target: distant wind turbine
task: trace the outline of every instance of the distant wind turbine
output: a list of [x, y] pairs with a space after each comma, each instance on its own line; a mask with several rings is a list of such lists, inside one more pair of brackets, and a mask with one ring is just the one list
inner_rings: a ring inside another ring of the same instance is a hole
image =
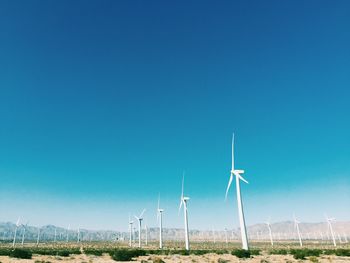
[[145, 223], [145, 244], [147, 247], [148, 243], [148, 228], [146, 222]]
[[28, 220], [27, 222], [24, 226], [22, 223], [23, 231], [22, 236], [22, 240], [21, 243], [23, 248], [24, 244], [25, 234], [28, 224]]
[[300, 232], [299, 225], [300, 222], [296, 219], [295, 215], [293, 215], [295, 228], [296, 228], [298, 236], [300, 247], [304, 246], [303, 245]]
[[54, 242], [56, 242], [57, 231], [57, 227], [55, 227], [54, 232]]
[[330, 230], [332, 238], [333, 244], [335, 246], [336, 246], [336, 242], [335, 237], [333, 230], [332, 223], [330, 223], [336, 219], [334, 218], [329, 218], [327, 217], [329, 216], [325, 215], [329, 230]]
[[134, 223], [130, 218], [130, 214], [129, 217], [129, 244], [130, 248], [132, 246], [133, 234], [133, 223]]
[[162, 218], [164, 210], [160, 208], [160, 194], [158, 197], [158, 202], [157, 215], [157, 219], [159, 223], [159, 248], [162, 249], [163, 247], [162, 229]]
[[81, 242], [80, 241], [80, 227], [78, 227], [77, 234], [77, 243]]
[[37, 236], [37, 240], [36, 244], [38, 247], [40, 240], [40, 227], [38, 227]]
[[270, 221], [269, 219], [265, 224], [267, 225], [269, 231], [269, 235], [271, 244], [272, 247], [274, 245], [272, 233]]
[[182, 189], [180, 202], [179, 211], [180, 211], [183, 204], [184, 208], [184, 214], [185, 232], [185, 246], [186, 250], [188, 250], [190, 249], [189, 238], [188, 221], [188, 217], [187, 202], [188, 202], [190, 198], [184, 196], [184, 175], [183, 173], [182, 185]]
[[16, 221], [14, 236], [13, 241], [13, 245], [11, 246], [15, 247], [17, 232], [17, 230], [20, 225], [20, 218], [18, 218], [17, 223]]
[[240, 184], [240, 180], [248, 184], [248, 182], [240, 175], [244, 173], [244, 170], [235, 170], [234, 165], [234, 135], [233, 133], [232, 140], [232, 164], [231, 173], [226, 192], [225, 199], [227, 199], [228, 192], [232, 183], [234, 175], [236, 179], [236, 190], [238, 206], [238, 210], [240, 227], [241, 232], [242, 244], [242, 248], [245, 250], [249, 250], [245, 221], [243, 209], [243, 205], [241, 197]]
[[134, 216], [138, 221], [139, 225], [138, 223], [139, 228], [138, 228], [139, 230], [139, 234], [138, 232], [139, 236], [139, 243], [138, 247], [141, 248], [141, 232], [142, 228], [141, 227], [141, 223], [143, 219], [143, 215], [146, 210], [147, 209], [143, 209], [143, 210], [139, 216], [137, 217], [138, 216]]
[[69, 223], [66, 233], [66, 241], [68, 244], [69, 240], [69, 235], [70, 225]]

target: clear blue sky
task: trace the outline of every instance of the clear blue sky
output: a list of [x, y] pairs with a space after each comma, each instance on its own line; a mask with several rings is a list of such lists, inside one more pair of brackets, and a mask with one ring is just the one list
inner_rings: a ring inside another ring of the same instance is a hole
[[302, 221], [322, 221], [324, 211], [340, 220], [349, 220], [350, 186], [350, 1], [187, 1], [8, 1], [0, 2], [0, 221], [15, 221], [19, 215], [37, 225], [52, 223], [65, 226], [69, 223], [74, 227], [127, 229], [128, 213], [135, 214], [147, 207], [146, 218], [150, 225], [156, 225], [155, 210], [159, 191], [165, 211], [164, 225], [182, 227], [182, 217], [177, 211], [180, 196], [182, 171], [186, 170], [186, 192], [190, 197], [190, 228], [215, 228], [234, 227], [238, 226], [235, 193], [231, 190], [229, 202], [223, 202], [230, 169], [230, 147], [232, 131], [236, 134], [236, 167], [246, 170], [245, 177], [251, 184], [242, 186], [248, 224], [265, 221], [270, 215], [272, 221], [289, 219], [294, 211]]

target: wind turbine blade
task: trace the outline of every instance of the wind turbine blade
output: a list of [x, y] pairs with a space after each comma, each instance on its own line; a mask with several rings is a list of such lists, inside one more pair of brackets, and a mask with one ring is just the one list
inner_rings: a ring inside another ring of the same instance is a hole
[[181, 197], [182, 199], [184, 196], [184, 182], [185, 172], [183, 172], [182, 184], [182, 188]]
[[158, 211], [160, 207], [160, 193], [158, 196]]
[[249, 184], [249, 182], [243, 178], [240, 174], [236, 174], [236, 176], [238, 176], [240, 180], [241, 180], [246, 183]]
[[138, 221], [140, 218], [136, 216], [134, 216]]
[[233, 172], [234, 168], [234, 134], [233, 132], [232, 139], [232, 167], [231, 169]]
[[327, 221], [329, 220], [328, 216], [325, 212], [324, 215]]
[[180, 214], [181, 208], [183, 203], [183, 199], [181, 198], [180, 202], [179, 209], [178, 213]]
[[228, 192], [232, 183], [233, 179], [233, 174], [231, 174], [229, 180], [228, 185], [226, 190], [225, 199], [226, 202], [227, 198]]
[[146, 209], [143, 209], [142, 213], [140, 214], [139, 218], [142, 218], [143, 214], [145, 213]]

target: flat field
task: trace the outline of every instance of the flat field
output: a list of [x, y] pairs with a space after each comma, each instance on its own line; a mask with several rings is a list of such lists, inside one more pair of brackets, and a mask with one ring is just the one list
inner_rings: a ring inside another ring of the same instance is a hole
[[129, 248], [127, 242], [88, 242], [84, 243], [43, 243], [39, 245], [28, 243], [23, 246], [18, 244], [14, 250], [11, 244], [7, 243], [0, 244], [0, 263], [92, 263], [139, 262], [147, 263], [176, 262], [190, 263], [201, 262], [217, 263], [234, 262], [258, 263], [279, 262], [324, 262], [331, 263], [350, 262], [350, 244], [341, 244], [335, 248], [329, 244], [325, 244], [321, 242], [307, 242], [303, 248], [298, 247], [296, 243], [292, 242], [281, 242], [272, 247], [267, 242], [251, 242], [251, 252], [247, 253], [239, 248], [240, 244], [232, 242], [228, 244], [221, 242], [212, 243], [208, 242], [192, 242], [190, 252], [184, 251], [182, 242], [166, 242], [163, 250], [157, 249], [157, 242], [152, 242], [141, 249], [135, 247]]

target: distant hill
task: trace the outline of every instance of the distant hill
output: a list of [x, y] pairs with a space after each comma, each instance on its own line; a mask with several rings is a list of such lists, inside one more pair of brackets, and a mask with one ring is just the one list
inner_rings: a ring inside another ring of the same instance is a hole
[[[78, 231], [54, 226], [55, 225], [46, 225], [39, 228], [27, 225], [25, 233], [25, 242], [33, 242], [37, 240], [38, 232], [40, 233], [40, 241], [45, 242], [50, 241], [54, 241], [56, 231], [56, 241], [68, 241], [72, 242], [78, 240]], [[192, 240], [214, 241], [215, 240], [220, 241], [229, 240], [237, 240], [241, 237], [239, 229], [231, 229], [229, 230], [190, 230], [190, 236]], [[109, 230], [94, 230], [80, 229], [80, 240], [85, 241], [115, 241], [124, 239], [128, 240], [129, 236], [129, 232], [121, 232]], [[324, 221], [319, 223], [300, 223], [299, 226], [303, 239], [329, 239], [330, 235], [327, 224]], [[274, 239], [278, 240], [293, 239], [297, 239], [294, 222], [290, 221], [271, 223], [271, 227]], [[269, 239], [269, 232], [266, 224], [256, 224], [247, 227], [248, 236], [250, 240], [265, 240]], [[350, 222], [333, 222], [333, 227], [336, 238], [343, 241], [350, 239]], [[0, 240], [9, 242], [13, 240], [14, 233], [16, 225], [10, 222], [0, 223]], [[184, 233], [184, 229], [170, 228], [163, 228], [163, 236], [165, 240], [179, 240], [183, 239]], [[149, 240], [154, 240], [158, 239], [159, 232], [159, 228], [148, 228], [148, 236]], [[20, 225], [17, 230], [17, 242], [21, 242], [25, 225]], [[138, 231], [134, 229], [134, 234], [136, 238]]]

